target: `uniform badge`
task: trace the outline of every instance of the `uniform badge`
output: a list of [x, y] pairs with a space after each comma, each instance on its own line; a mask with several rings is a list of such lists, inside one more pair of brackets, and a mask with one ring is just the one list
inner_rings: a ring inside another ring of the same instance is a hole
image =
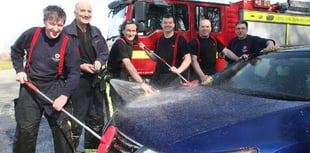
[[59, 55], [58, 53], [53, 56], [55, 57], [52, 57], [52, 60], [55, 62], [59, 62], [60, 58], [60, 53]]

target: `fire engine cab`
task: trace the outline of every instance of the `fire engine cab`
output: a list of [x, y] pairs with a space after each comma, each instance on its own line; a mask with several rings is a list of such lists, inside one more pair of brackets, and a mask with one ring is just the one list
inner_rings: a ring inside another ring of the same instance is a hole
[[[198, 32], [198, 26], [200, 19], [205, 18], [210, 19], [212, 23], [212, 34], [222, 41], [226, 45], [230, 38], [235, 37], [235, 23], [239, 20], [246, 20], [249, 24], [249, 34], [271, 39], [275, 40], [277, 45], [282, 46], [310, 45], [310, 35], [305, 33], [310, 30], [310, 2], [289, 0], [285, 3], [270, 4], [270, 0], [243, 0], [235, 2], [231, 2], [220, 0], [144, 0], [116, 0], [107, 5], [111, 11], [110, 24], [107, 39], [110, 45], [119, 35], [119, 27], [125, 19], [133, 19], [139, 23], [139, 42], [143, 42], [148, 48], [153, 49], [157, 39], [162, 33], [160, 24], [162, 16], [166, 13], [173, 14], [176, 21], [176, 25], [175, 30], [183, 35], [188, 41], [192, 38], [197, 36]], [[151, 76], [154, 72], [156, 63], [151, 60], [142, 49], [135, 45], [133, 53], [132, 61], [140, 74], [145, 77]], [[223, 70], [225, 63], [224, 57], [217, 56], [217, 71]]]

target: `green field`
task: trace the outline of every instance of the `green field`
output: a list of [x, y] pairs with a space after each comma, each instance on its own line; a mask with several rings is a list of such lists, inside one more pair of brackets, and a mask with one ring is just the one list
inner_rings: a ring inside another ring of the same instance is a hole
[[0, 60], [0, 70], [5, 70], [14, 68], [13, 67], [11, 61], [5, 60]]
[[0, 53], [0, 70], [12, 69], [13, 68], [12, 63], [10, 59], [10, 55], [7, 53]]

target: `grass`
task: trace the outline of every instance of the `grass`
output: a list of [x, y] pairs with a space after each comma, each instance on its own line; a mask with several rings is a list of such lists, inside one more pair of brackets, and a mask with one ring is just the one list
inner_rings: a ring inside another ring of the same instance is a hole
[[0, 70], [5, 70], [14, 68], [13, 67], [11, 61], [1, 61], [0, 59]]
[[13, 68], [9, 53], [0, 53], [0, 70], [4, 70], [11, 69]]

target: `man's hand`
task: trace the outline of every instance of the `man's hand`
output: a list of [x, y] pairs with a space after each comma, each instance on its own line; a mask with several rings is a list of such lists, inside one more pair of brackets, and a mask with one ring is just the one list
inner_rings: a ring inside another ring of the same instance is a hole
[[145, 45], [141, 42], [138, 44], [141, 49], [145, 49]]
[[267, 42], [266, 50], [273, 51], [277, 49], [277, 48], [274, 43], [273, 41], [269, 40]]
[[16, 81], [17, 81], [23, 84], [25, 79], [27, 81], [28, 81], [27, 78], [27, 74], [24, 72], [18, 72], [16, 75]]
[[59, 97], [54, 100], [53, 104], [53, 108], [58, 111], [61, 111], [62, 110], [64, 105], [67, 103], [68, 97], [64, 95], [60, 95]]
[[97, 72], [100, 71], [101, 67], [101, 62], [97, 60], [93, 62], [95, 63], [93, 64], [94, 68]]
[[141, 87], [144, 91], [146, 95], [154, 94], [154, 92], [151, 87], [147, 84], [143, 82], [142, 84], [141, 82]]
[[96, 72], [95, 66], [91, 64], [85, 63], [84, 63], [80, 65], [80, 69], [85, 72], [87, 72], [93, 74]]
[[203, 82], [211, 76], [208, 75], [204, 75], [200, 77], [201, 81], [202, 82]]
[[180, 74], [179, 70], [174, 66], [173, 65], [170, 69], [170, 71], [176, 74]]
[[240, 56], [239, 59], [240, 60], [248, 60], [249, 55], [245, 54], [244, 54]]

